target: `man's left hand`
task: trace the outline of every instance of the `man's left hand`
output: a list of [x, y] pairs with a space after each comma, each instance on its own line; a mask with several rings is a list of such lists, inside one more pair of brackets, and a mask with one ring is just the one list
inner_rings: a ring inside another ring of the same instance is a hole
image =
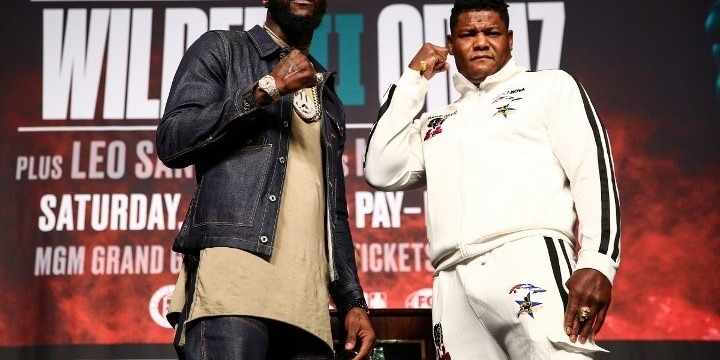
[[[592, 333], [593, 336], [599, 332], [604, 322], [611, 300], [611, 294], [612, 286], [609, 280], [600, 272], [596, 270], [587, 268], [575, 270], [566, 284], [569, 291], [568, 302], [565, 313], [564, 322], [565, 331], [573, 343], [579, 339], [580, 343], [585, 343]], [[585, 307], [589, 308], [589, 314], [585, 319], [581, 318], [582, 311], [578, 311]]]
[[358, 339], [360, 343], [356, 355], [350, 360], [358, 360], [367, 359], [375, 342], [375, 333], [368, 315], [364, 309], [356, 307], [350, 310], [346, 315], [344, 320], [347, 333], [347, 338], [345, 344], [345, 350], [350, 351], [354, 351], [358, 346]]

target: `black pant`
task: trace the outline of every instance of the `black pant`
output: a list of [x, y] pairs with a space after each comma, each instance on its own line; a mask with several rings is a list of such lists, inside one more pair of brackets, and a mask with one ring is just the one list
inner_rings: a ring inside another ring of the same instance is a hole
[[189, 360], [299, 360], [304, 359], [333, 360], [333, 352], [322, 340], [299, 328], [283, 323], [266, 319], [243, 316], [221, 316], [197, 319], [188, 325], [186, 336], [186, 343], [182, 350], [184, 357]]

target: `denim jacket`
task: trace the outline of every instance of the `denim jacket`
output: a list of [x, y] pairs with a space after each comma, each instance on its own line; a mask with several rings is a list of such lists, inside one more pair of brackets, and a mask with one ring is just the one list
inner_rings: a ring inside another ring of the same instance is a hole
[[[204, 248], [221, 246], [241, 249], [266, 258], [272, 254], [286, 168], [292, 112], [292, 94], [262, 108], [254, 102], [253, 90], [257, 80], [271, 71], [282, 57], [289, 53], [290, 49], [279, 47], [262, 27], [256, 26], [248, 31], [211, 31], [204, 34], [188, 49], [176, 72], [163, 117], [156, 134], [158, 156], [167, 167], [178, 168], [195, 165], [197, 185], [182, 227], [173, 245], [173, 251], [190, 254]], [[345, 138], [345, 116], [342, 104], [334, 89], [335, 73], [329, 73], [312, 57], [314, 68], [324, 73], [324, 80], [317, 88], [323, 112], [321, 135], [325, 188], [326, 212], [325, 216], [326, 240], [330, 277], [330, 293], [339, 310], [345, 311], [354, 306], [365, 306], [363, 292], [358, 280], [353, 245], [349, 228], [343, 169], [341, 161]]]

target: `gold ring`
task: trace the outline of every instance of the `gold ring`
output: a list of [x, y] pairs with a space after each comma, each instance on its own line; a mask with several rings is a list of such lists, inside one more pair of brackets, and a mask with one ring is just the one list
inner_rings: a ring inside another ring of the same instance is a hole
[[590, 307], [586, 306], [580, 306], [577, 311], [577, 315], [578, 319], [581, 323], [587, 321], [591, 314], [591, 310]]

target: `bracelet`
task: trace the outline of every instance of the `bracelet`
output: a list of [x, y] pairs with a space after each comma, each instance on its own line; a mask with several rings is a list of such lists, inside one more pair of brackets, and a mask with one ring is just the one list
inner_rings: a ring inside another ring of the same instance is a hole
[[343, 310], [343, 314], [347, 314], [351, 309], [357, 307], [363, 309], [369, 316], [370, 312], [366, 302], [364, 298], [359, 298], [352, 301], [347, 304], [346, 305]]

